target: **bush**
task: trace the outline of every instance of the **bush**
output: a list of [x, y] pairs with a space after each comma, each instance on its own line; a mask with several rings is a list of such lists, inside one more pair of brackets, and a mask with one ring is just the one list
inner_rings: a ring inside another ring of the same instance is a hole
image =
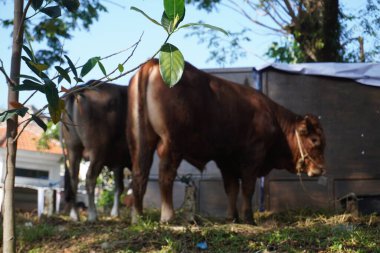
[[97, 205], [100, 207], [105, 209], [110, 208], [112, 207], [114, 199], [114, 191], [112, 190], [102, 189], [100, 195], [99, 194]]

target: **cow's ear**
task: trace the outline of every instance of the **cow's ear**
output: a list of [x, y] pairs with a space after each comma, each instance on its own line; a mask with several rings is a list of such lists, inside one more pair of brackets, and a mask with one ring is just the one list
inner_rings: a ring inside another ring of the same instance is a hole
[[304, 116], [304, 118], [308, 125], [315, 126], [319, 124], [319, 120], [317, 116], [310, 114], [308, 114]]

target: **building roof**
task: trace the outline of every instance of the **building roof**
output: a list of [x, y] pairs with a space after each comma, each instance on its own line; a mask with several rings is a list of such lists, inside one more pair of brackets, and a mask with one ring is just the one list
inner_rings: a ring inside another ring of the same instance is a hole
[[[62, 149], [59, 141], [55, 140], [50, 140], [48, 144], [50, 148], [46, 149], [40, 149], [38, 146], [38, 141], [44, 131], [33, 122], [31, 122], [24, 130], [21, 134], [18, 139], [17, 146], [18, 150], [22, 150], [38, 152], [57, 154], [62, 154]], [[1, 122], [0, 127], [0, 148], [6, 148], [6, 124]], [[22, 127], [19, 127], [18, 131], [22, 131]]]
[[293, 64], [275, 63], [267, 65], [262, 66], [253, 70], [260, 72], [270, 69], [274, 69], [291, 73], [295, 73], [307, 75], [328, 76], [332, 77], [345, 78], [354, 80], [359, 83], [373, 86], [380, 87], [380, 73], [379, 71], [380, 67], [380, 63], [331, 63], [309, 63]]

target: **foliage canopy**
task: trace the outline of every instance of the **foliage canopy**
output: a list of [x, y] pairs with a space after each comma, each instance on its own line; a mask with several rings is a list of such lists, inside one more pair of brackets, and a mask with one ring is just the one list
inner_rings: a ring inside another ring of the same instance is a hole
[[194, 29], [190, 35], [198, 35], [200, 42], [208, 43], [208, 47], [212, 49], [209, 59], [222, 63], [227, 59], [233, 62], [240, 57], [244, 57], [256, 34], [252, 32], [259, 28], [268, 33], [278, 35], [279, 39], [270, 45], [266, 54], [277, 61], [286, 62], [323, 62], [327, 61], [342, 62], [370, 62], [379, 60], [380, 46], [380, 36], [379, 32], [380, 24], [380, 0], [363, 0], [366, 4], [355, 10], [349, 10], [340, 0], [309, 0], [305, 1], [291, 0], [242, 0], [238, 1], [232, 0], [221, 1], [217, 0], [187, 0], [187, 3], [195, 4], [199, 8], [212, 11], [222, 8], [228, 8], [241, 16], [242, 20], [246, 22], [244, 28], [240, 31], [231, 32], [230, 41], [224, 42], [218, 34], [206, 33], [200, 29]]

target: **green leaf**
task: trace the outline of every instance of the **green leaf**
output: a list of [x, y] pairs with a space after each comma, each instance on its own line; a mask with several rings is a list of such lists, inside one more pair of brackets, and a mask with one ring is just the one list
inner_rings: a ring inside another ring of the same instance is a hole
[[28, 110], [28, 108], [24, 107], [21, 108], [8, 110], [0, 113], [0, 122], [3, 122], [12, 117], [15, 115], [20, 115], [18, 116], [24, 117]]
[[33, 114], [31, 116], [34, 121], [35, 121], [38, 126], [40, 126], [45, 132], [47, 129], [47, 125], [37, 116]]
[[223, 29], [219, 27], [207, 24], [201, 23], [190, 23], [183, 25], [178, 28], [178, 30], [182, 28], [184, 28], [192, 26], [203, 26], [214, 30], [219, 31], [223, 33], [228, 36], [229, 34], [228, 32]]
[[35, 10], [39, 9], [42, 5], [43, 1], [44, 0], [32, 0], [32, 8]]
[[18, 77], [26, 79], [30, 79], [38, 83], [41, 83], [40, 80], [32, 76], [28, 75], [20, 74], [20, 76]]
[[157, 21], [154, 19], [150, 17], [144, 12], [136, 7], [132, 6], [130, 9], [138, 12], [142, 14], [148, 19], [155, 24], [161, 26], [161, 24]]
[[178, 17], [173, 20], [170, 20], [165, 12], [165, 10], [162, 15], [161, 22], [162, 25], [166, 31], [170, 34], [172, 34], [175, 30], [175, 28], [177, 28], [179, 24], [183, 19], [183, 16], [182, 19], [180, 19]]
[[80, 82], [85, 82], [80, 78], [78, 77], [74, 77], [74, 80], [79, 83]]
[[55, 68], [58, 72], [60, 75], [60, 77], [64, 78], [67, 82], [71, 84], [71, 80], [67, 70], [66, 70], [59, 66], [55, 66]]
[[30, 49], [26, 46], [23, 45], [22, 47], [27, 54], [29, 56], [30, 60], [35, 61], [35, 59], [34, 55]]
[[60, 121], [61, 117], [62, 109], [60, 107], [56, 108], [51, 107], [53, 106], [48, 105], [48, 108], [51, 119], [54, 124], [58, 123]]
[[99, 61], [98, 60], [98, 65], [104, 76], [107, 76], [106, 70], [103, 64]]
[[45, 92], [48, 103], [48, 107], [51, 118], [53, 122], [54, 123], [60, 122], [59, 121], [61, 117], [61, 109], [59, 96], [57, 87], [56, 86], [51, 80], [48, 80], [44, 79], [45, 83], [44, 88], [45, 88]]
[[165, 12], [169, 19], [169, 20], [173, 20], [177, 17], [180, 20], [182, 20], [184, 16], [185, 12], [185, 1], [183, 0], [164, 0], [164, 8]]
[[14, 90], [17, 91], [26, 91], [24, 90], [34, 91], [36, 90], [41, 92], [44, 93], [45, 93], [45, 91], [44, 86], [39, 83], [37, 83], [31, 80], [27, 79], [23, 80], [23, 85], [18, 85], [13, 87]]
[[172, 27], [173, 21], [170, 20], [166, 14], [165, 11], [164, 11], [162, 15], [161, 22], [162, 25], [166, 31], [167, 31], [170, 35], [173, 31]]
[[70, 12], [75, 12], [79, 8], [80, 4], [79, 0], [63, 0], [62, 3]]
[[58, 107], [59, 99], [58, 90], [54, 82], [50, 80], [46, 80], [45, 78], [44, 82], [45, 81], [44, 87], [46, 96], [47, 98], [48, 104], [52, 106], [53, 107]]
[[45, 64], [42, 64], [36, 63], [32, 61], [30, 61], [30, 64], [34, 66], [37, 70], [41, 72], [47, 70], [49, 66]]
[[161, 47], [159, 60], [160, 70], [161, 75], [164, 81], [169, 87], [173, 87], [181, 78], [184, 70], [184, 58], [182, 54], [179, 49], [170, 43], [166, 43]]
[[27, 57], [23, 56], [20, 58], [22, 58], [29, 68], [31, 70], [39, 77], [43, 79], [44, 78], [48, 78], [48, 76], [46, 74], [39, 70], [34, 66], [35, 64], [34, 62], [30, 61]]
[[100, 57], [95, 57], [91, 58], [83, 65], [80, 76], [83, 77], [91, 71], [96, 65], [99, 62], [100, 58]]
[[124, 66], [122, 64], [118, 64], [118, 69], [121, 74], [124, 70]]
[[73, 72], [74, 76], [78, 78], [78, 76], [77, 71], [75, 66], [71, 60], [67, 55], [64, 55], [64, 56], [66, 59], [72, 72]]
[[61, 8], [58, 6], [49, 6], [51, 7], [46, 7], [41, 9], [41, 12], [47, 15], [52, 18], [57, 18], [61, 16]]

